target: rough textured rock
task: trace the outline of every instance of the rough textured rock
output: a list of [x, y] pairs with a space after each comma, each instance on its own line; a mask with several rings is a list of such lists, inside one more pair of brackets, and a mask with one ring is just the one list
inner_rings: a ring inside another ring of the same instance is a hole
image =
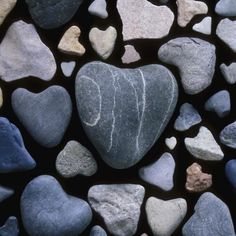
[[71, 61], [69, 62], [62, 62], [61, 64], [61, 68], [63, 73], [66, 77], [70, 77], [72, 74], [76, 65], [76, 62], [75, 61]]
[[0, 27], [1, 25], [4, 21], [8, 14], [11, 12], [15, 5], [17, 1], [18, 0], [1, 0], [0, 3], [1, 7], [0, 8]]
[[21, 21], [14, 22], [9, 28], [3, 40], [0, 45], [0, 78], [5, 81], [8, 82], [31, 76], [33, 76], [41, 79], [47, 81], [52, 79], [56, 71], [56, 63], [54, 57], [52, 53], [49, 49], [41, 40], [35, 28], [32, 24], [28, 24], [20, 20]]
[[228, 91], [226, 90], [221, 90], [209, 98], [205, 104], [205, 109], [208, 111], [212, 111], [216, 113], [220, 118], [222, 118], [226, 116], [230, 113], [231, 107], [230, 95]]
[[230, 17], [232, 16], [236, 16], [236, 2], [233, 0], [221, 0], [216, 4], [215, 11], [218, 15]]
[[192, 28], [194, 31], [199, 32], [204, 34], [209, 35], [211, 34], [212, 22], [212, 18], [208, 16], [209, 17], [206, 17], [200, 22], [194, 25]]
[[93, 62], [85, 65], [79, 72], [76, 79], [76, 92], [77, 106], [82, 124], [88, 136], [106, 163], [114, 168], [121, 169], [127, 168], [132, 166], [142, 159], [143, 157], [159, 137], [166, 126], [174, 110], [177, 101], [178, 91], [176, 80], [169, 70], [160, 65], [150, 65], [134, 69], [122, 69], [100, 62]]
[[103, 59], [105, 60], [106, 59], [111, 55], [114, 49], [117, 36], [117, 32], [115, 28], [111, 26], [110, 26], [104, 31], [99, 29], [95, 27], [91, 29], [91, 30], [89, 33], [89, 39], [93, 48], [98, 55]]
[[122, 61], [124, 64], [128, 64], [139, 61], [141, 58], [138, 52], [135, 50], [134, 46], [130, 45], [125, 45], [125, 52], [122, 57], [122, 59], [121, 57]]
[[51, 86], [45, 90], [40, 93], [33, 93], [23, 88], [19, 88], [14, 91], [12, 95], [12, 106], [14, 111], [18, 118], [27, 130], [36, 141], [43, 146], [50, 148], [58, 145], [62, 139], [71, 119], [72, 111], [72, 105], [70, 97], [67, 91], [63, 87], [57, 86]]
[[106, 0], [94, 0], [90, 6], [89, 6], [88, 10], [91, 15], [94, 15], [99, 17], [103, 19], [107, 18], [108, 16], [107, 10], [106, 9], [107, 5]]
[[71, 20], [71, 19], [75, 14], [79, 8], [83, 1], [84, 0], [69, 0], [71, 1], [65, 0], [25, 0], [28, 5], [29, 11], [33, 19], [41, 28], [48, 29], [58, 28], [66, 23]]
[[2, 107], [3, 103], [3, 98], [2, 89], [0, 87], [0, 109]]
[[123, 25], [123, 37], [124, 41], [135, 39], [157, 39], [162, 38], [168, 35], [174, 20], [174, 15], [172, 11], [166, 6], [157, 6], [146, 0], [117, 0], [117, 8], [121, 18]]
[[92, 228], [90, 232], [90, 235], [88, 236], [107, 236], [107, 235], [104, 229], [97, 225], [93, 227]]
[[36, 164], [26, 149], [20, 132], [16, 126], [8, 121], [5, 117], [0, 117], [0, 154], [1, 152], [0, 159], [0, 173], [7, 173], [21, 171], [25, 171], [30, 170], [34, 168]]
[[11, 217], [10, 216], [2, 227], [0, 227], [0, 235], [3, 236], [18, 236], [19, 234], [19, 230], [18, 221], [16, 217], [12, 216]]
[[220, 65], [220, 68], [221, 72], [223, 75], [225, 79], [229, 84], [233, 84], [236, 83], [236, 63], [232, 63], [228, 66], [223, 63], [223, 64]]
[[137, 227], [140, 215], [140, 208], [142, 204], [145, 192], [145, 189], [141, 185], [129, 184], [116, 184], [112, 185], [97, 185], [90, 188], [88, 194], [88, 198], [89, 202], [92, 207], [103, 219], [109, 232], [116, 236], [131, 236], [135, 234]]
[[225, 167], [225, 173], [227, 178], [231, 184], [235, 191], [236, 189], [236, 161], [235, 159], [233, 160], [228, 161]]
[[187, 149], [193, 156], [199, 159], [210, 161], [219, 161], [223, 159], [224, 155], [220, 147], [215, 140], [214, 137], [211, 132], [207, 128], [202, 126], [199, 131], [198, 135], [196, 137], [192, 138], [185, 138], [184, 142]]
[[66, 194], [56, 179], [51, 176], [44, 175], [36, 178], [29, 182], [25, 188], [21, 197], [21, 214], [23, 223], [26, 230], [29, 235], [38, 235], [45, 236], [52, 235], [63, 236], [67, 235], [74, 236], [80, 235], [90, 223], [92, 219], [92, 212], [87, 202], [83, 200]]
[[79, 174], [86, 176], [91, 176], [95, 174], [97, 170], [97, 164], [92, 154], [89, 150], [76, 141], [69, 141], [66, 145], [64, 149], [61, 151], [57, 157], [56, 162], [56, 168], [57, 170], [63, 177], [68, 178], [73, 177]]
[[236, 52], [236, 21], [231, 21], [230, 19], [226, 18], [224, 19], [222, 19], [217, 26], [216, 33], [216, 34], [230, 49], [234, 52]]
[[166, 138], [165, 141], [166, 146], [171, 150], [172, 150], [176, 147], [177, 143], [177, 139], [174, 137], [170, 137], [172, 138]]
[[14, 190], [4, 187], [0, 185], [0, 203], [10, 197], [14, 194]]
[[231, 236], [235, 236], [234, 226], [233, 225], [229, 209], [225, 203], [213, 194], [209, 192], [202, 194], [194, 208], [195, 212], [191, 218], [187, 222], [184, 226], [182, 230], [183, 236], [188, 236], [192, 235], [197, 236], [220, 236], [224, 235]]
[[187, 175], [187, 179], [186, 181], [185, 188], [190, 192], [200, 192], [204, 191], [210, 187], [211, 187], [212, 183], [212, 175], [208, 174], [202, 172], [202, 168], [199, 164], [195, 163], [192, 164], [192, 165], [188, 167], [186, 171]]
[[173, 234], [176, 229], [180, 224], [184, 218], [187, 212], [187, 203], [184, 199], [180, 198], [166, 201], [153, 197], [151, 197], [147, 200], [146, 205], [146, 211], [148, 223], [152, 231], [154, 236], [169, 236]]
[[176, 120], [174, 124], [174, 128], [179, 131], [185, 131], [189, 129], [193, 126], [198, 124], [201, 123], [202, 120], [201, 117], [198, 112], [192, 105], [188, 103], [185, 103], [181, 106], [179, 115]]
[[195, 15], [204, 14], [206, 14], [208, 11], [208, 7], [205, 3], [201, 1], [189, 0], [177, 0], [176, 3], [178, 7], [178, 16], [177, 21], [179, 25], [179, 26], [184, 27], [190, 22]]
[[61, 52], [71, 55], [80, 56], [84, 55], [84, 54], [86, 51], [83, 45], [79, 42], [79, 38], [81, 34], [80, 28], [77, 26], [71, 26], [64, 34], [59, 43], [58, 48]]
[[157, 161], [150, 165], [142, 168], [139, 171], [139, 175], [141, 179], [160, 188], [165, 191], [169, 191], [174, 187], [173, 178], [175, 167], [175, 163], [174, 159], [170, 153], [164, 153]]
[[183, 86], [186, 93], [194, 95], [200, 93], [210, 85], [215, 71], [215, 64], [216, 60], [215, 47], [213, 44], [197, 38], [181, 37], [170, 40], [170, 41], [165, 44], [161, 46], [158, 52], [159, 59], [164, 62], [172, 65], [177, 66], [180, 72], [181, 80]]
[[221, 143], [231, 148], [236, 149], [236, 121], [228, 125], [221, 131], [220, 135], [220, 139]]

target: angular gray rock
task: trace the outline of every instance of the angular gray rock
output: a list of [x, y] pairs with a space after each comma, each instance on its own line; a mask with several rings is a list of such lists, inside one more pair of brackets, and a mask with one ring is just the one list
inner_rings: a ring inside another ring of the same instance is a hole
[[14, 194], [14, 190], [1, 186], [0, 187], [0, 203], [6, 199], [10, 197]]
[[0, 45], [0, 78], [5, 81], [9, 82], [31, 76], [39, 78], [43, 80], [48, 81], [52, 79], [56, 71], [56, 63], [53, 55], [49, 48], [42, 42], [35, 28], [32, 24], [28, 24], [21, 20], [20, 21], [14, 22], [9, 28], [3, 40]]
[[220, 135], [220, 139], [221, 143], [231, 148], [236, 149], [236, 121], [228, 125], [221, 131]]
[[198, 112], [192, 105], [188, 103], [185, 103], [181, 106], [179, 115], [176, 120], [174, 124], [174, 128], [179, 131], [185, 131], [189, 129], [193, 126], [198, 124], [201, 123], [202, 120], [201, 117]]
[[235, 236], [234, 228], [231, 216], [227, 205], [221, 200], [213, 194], [209, 192], [205, 192], [207, 193], [202, 194], [194, 208], [195, 212], [192, 216], [183, 227], [182, 232], [183, 236], [221, 236], [225, 235], [230, 236]]
[[220, 65], [220, 68], [221, 72], [225, 79], [229, 84], [233, 84], [236, 83], [236, 63], [234, 62], [232, 63], [228, 66], [224, 64], [224, 63]]
[[61, 68], [63, 73], [66, 77], [70, 77], [72, 74], [76, 65], [76, 62], [75, 61], [71, 61], [69, 62], [62, 62], [61, 64]]
[[225, 117], [226, 116], [230, 113], [231, 107], [230, 95], [228, 91], [226, 90], [221, 90], [209, 98], [205, 104], [205, 110], [209, 111], [213, 111], [214, 112], [221, 118]]
[[69, 93], [62, 87], [58, 86], [51, 86], [45, 90], [40, 93], [33, 93], [25, 89], [19, 88], [14, 91], [12, 95], [12, 106], [14, 111], [18, 118], [27, 130], [36, 141], [43, 146], [50, 148], [58, 145], [62, 139], [71, 119], [72, 111], [72, 104]]
[[26, 230], [29, 235], [36, 235], [47, 236], [52, 235], [63, 236], [67, 235], [74, 236], [80, 235], [90, 223], [92, 219], [92, 212], [87, 202], [83, 200], [66, 194], [58, 182], [54, 177], [46, 175], [37, 177], [30, 182], [29, 182], [25, 188], [21, 197], [21, 214], [23, 223]]
[[86, 148], [76, 141], [69, 141], [66, 145], [64, 149], [58, 154], [56, 161], [56, 168], [60, 175], [66, 178], [70, 178], [75, 176], [79, 174], [86, 176], [91, 176], [95, 174], [97, 170], [97, 164], [91, 152]]
[[90, 235], [88, 236], [107, 236], [107, 234], [103, 228], [97, 225], [95, 226], [93, 226], [90, 232]]
[[164, 153], [157, 161], [150, 165], [142, 168], [139, 171], [139, 175], [141, 179], [160, 188], [165, 191], [170, 191], [174, 186], [173, 178], [175, 167], [175, 161], [171, 154], [169, 153]]
[[215, 7], [215, 12], [219, 15], [228, 17], [235, 16], [236, 16], [236, 4], [235, 0], [222, 0], [218, 1], [218, 2]]
[[166, 126], [174, 110], [177, 101], [178, 91], [176, 80], [169, 70], [160, 65], [149, 65], [134, 69], [122, 69], [100, 62], [91, 62], [82, 67], [79, 72], [76, 79], [76, 95], [78, 112], [83, 126], [86, 133], [99, 152], [103, 160], [109, 165], [114, 168], [121, 169], [127, 168], [132, 166], [142, 159], [159, 137]]
[[160, 60], [164, 62], [178, 67], [180, 73], [181, 79], [182, 84], [186, 93], [192, 95], [200, 93], [210, 85], [215, 71], [215, 64], [216, 60], [215, 47], [214, 45], [206, 41], [202, 40], [198, 38], [180, 37], [181, 38], [176, 38], [169, 41], [165, 44], [161, 46], [158, 52], [158, 56]]
[[18, 221], [16, 217], [12, 216], [11, 217], [10, 216], [2, 227], [0, 227], [0, 235], [3, 236], [18, 236], [19, 234], [19, 230]]
[[88, 10], [91, 15], [94, 15], [99, 17], [103, 19], [107, 18], [108, 16], [107, 10], [106, 9], [107, 5], [106, 0], [94, 0], [90, 6], [89, 6]]
[[88, 194], [88, 200], [93, 209], [102, 217], [105, 223], [107, 228], [110, 233], [116, 236], [131, 236], [135, 234], [137, 227], [140, 215], [140, 208], [142, 204], [145, 193], [145, 189], [141, 185], [129, 184], [113, 184], [111, 185], [96, 185], [90, 188]]

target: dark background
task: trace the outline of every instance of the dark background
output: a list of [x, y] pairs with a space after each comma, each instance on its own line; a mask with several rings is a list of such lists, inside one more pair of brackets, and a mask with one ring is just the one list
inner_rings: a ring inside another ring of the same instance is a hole
[[[128, 66], [135, 67], [153, 63], [161, 63], [157, 57], [157, 52], [160, 46], [172, 38], [183, 36], [192, 36], [207, 40], [216, 46], [217, 58], [215, 75], [211, 86], [198, 95], [190, 96], [185, 94], [180, 83], [179, 71], [174, 67], [166, 65], [176, 76], [179, 86], [179, 100], [174, 114], [165, 131], [157, 142], [144, 158], [135, 166], [127, 170], [116, 170], [109, 167], [103, 162], [95, 149], [86, 136], [79, 120], [75, 104], [74, 87], [75, 76], [81, 66], [90, 61], [100, 59], [91, 48], [88, 38], [88, 32], [94, 25], [103, 29], [112, 24], [118, 31], [118, 37], [114, 52], [107, 62], [123, 68], [121, 58], [124, 52], [124, 44], [122, 40], [122, 24], [116, 6], [116, 0], [107, 0], [109, 17], [104, 20], [89, 15], [87, 9], [92, 1], [84, 1], [77, 13], [69, 23], [55, 30], [44, 30], [37, 27], [38, 32], [42, 40], [53, 52], [57, 62], [58, 68], [55, 78], [48, 83], [32, 77], [9, 83], [0, 81], [0, 86], [3, 91], [4, 105], [0, 110], [0, 115], [6, 117], [21, 130], [27, 148], [37, 163], [37, 167], [32, 171], [20, 173], [0, 174], [0, 185], [6, 186], [15, 190], [15, 194], [10, 198], [0, 204], [0, 225], [4, 224], [8, 217], [13, 215], [18, 218], [20, 226], [20, 235], [27, 235], [22, 224], [20, 213], [20, 197], [26, 184], [35, 177], [44, 174], [51, 175], [57, 178], [67, 193], [87, 200], [87, 191], [92, 185], [104, 183], [135, 183], [143, 185], [146, 191], [142, 212], [136, 235], [144, 233], [152, 235], [147, 223], [144, 206], [147, 198], [152, 196], [167, 200], [180, 197], [185, 198], [188, 203], [188, 213], [183, 223], [173, 235], [181, 235], [181, 227], [193, 213], [194, 206], [200, 195], [186, 192], [185, 187], [186, 176], [185, 172], [187, 167], [196, 161], [203, 167], [203, 171], [213, 175], [213, 185], [209, 191], [220, 197], [229, 207], [236, 226], [236, 200], [233, 191], [224, 174], [225, 163], [229, 160], [235, 158], [236, 151], [221, 145], [225, 156], [224, 160], [219, 162], [207, 162], [195, 159], [186, 151], [184, 144], [184, 138], [188, 136], [193, 137], [198, 133], [199, 126], [194, 127], [185, 133], [177, 132], [173, 129], [173, 124], [178, 114], [180, 105], [186, 102], [193, 104], [204, 120], [201, 124], [209, 128], [219, 144], [219, 134], [223, 127], [235, 120], [236, 105], [235, 101], [236, 97], [236, 85], [228, 85], [220, 73], [219, 66], [223, 62], [228, 64], [234, 61], [235, 55], [224, 43], [219, 40], [215, 34], [216, 27], [221, 18], [214, 13], [215, 1], [205, 1], [209, 7], [209, 15], [213, 17], [212, 35], [208, 36], [192, 31], [192, 25], [206, 16], [196, 16], [187, 27], [181, 28], [177, 25], [176, 18], [169, 35], [163, 39], [157, 40], [136, 40], [127, 42], [134, 45], [141, 56], [143, 60]], [[64, 86], [70, 94], [74, 105], [73, 116], [69, 127], [60, 145], [51, 149], [43, 148], [34, 141], [17, 119], [11, 108], [11, 94], [17, 87], [23, 87], [35, 92], [39, 92], [54, 84]], [[97, 174], [88, 178], [80, 176], [69, 179], [63, 179], [55, 170], [55, 160], [58, 154], [69, 140], [77, 140], [94, 154], [99, 166]], [[176, 169], [174, 177], [175, 186], [171, 192], [165, 192], [142, 181], [138, 176], [139, 168], [153, 162], [159, 158], [163, 152], [169, 151], [164, 142], [164, 138], [174, 136], [178, 139], [178, 144], [172, 153], [176, 161]], [[82, 32], [80, 40], [87, 50], [85, 55], [81, 58], [69, 56], [58, 51], [57, 46], [65, 30], [74, 24], [79, 26]], [[222, 89], [227, 89], [231, 95], [232, 109], [230, 115], [222, 119], [218, 118], [215, 114], [204, 111], [204, 103], [211, 95]], [[21, 19], [29, 23], [33, 23], [24, 0], [18, 0], [17, 4], [0, 28], [0, 41], [2, 40], [9, 26], [14, 22]], [[65, 78], [60, 68], [60, 62], [74, 60], [77, 64], [72, 78]], [[98, 224], [106, 229], [102, 220], [95, 212], [92, 223], [82, 235], [88, 235], [92, 226]], [[171, 0], [168, 5], [177, 17], [177, 8], [175, 2]], [[157, 4], [155, 0], [151, 3]]]

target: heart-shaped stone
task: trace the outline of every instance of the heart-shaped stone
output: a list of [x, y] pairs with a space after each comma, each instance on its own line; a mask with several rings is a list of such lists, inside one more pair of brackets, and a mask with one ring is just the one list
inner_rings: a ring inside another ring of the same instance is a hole
[[71, 118], [72, 112], [72, 105], [70, 97], [67, 91], [63, 87], [57, 86], [52, 86], [40, 93], [36, 94], [29, 91], [25, 89], [21, 88], [15, 90], [12, 95], [12, 107], [18, 118], [22, 123], [27, 130], [36, 141], [43, 146], [50, 148], [55, 146], [59, 144], [67, 128]]
[[29, 183], [27, 185], [21, 197], [21, 215], [24, 226], [29, 235], [36, 235], [47, 236], [52, 235], [63, 236], [67, 235], [74, 236], [80, 235], [90, 223], [92, 218], [92, 212], [87, 202], [83, 200], [66, 194], [56, 179], [51, 176], [43, 175], [34, 179]]
[[91, 62], [82, 67], [77, 76], [76, 81], [76, 92], [77, 106], [82, 124], [89, 138], [99, 152], [104, 161], [113, 168], [122, 169], [130, 167], [137, 163], [144, 156], [157, 140], [166, 126], [175, 108], [177, 102], [178, 90], [176, 80], [169, 70], [160, 65], [150, 65], [134, 69], [122, 69], [100, 62]]

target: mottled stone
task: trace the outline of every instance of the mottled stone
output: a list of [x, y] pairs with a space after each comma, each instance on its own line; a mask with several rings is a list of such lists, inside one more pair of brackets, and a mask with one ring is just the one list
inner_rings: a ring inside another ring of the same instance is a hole
[[225, 235], [230, 236], [235, 236], [234, 228], [230, 212], [227, 205], [221, 200], [213, 194], [209, 192], [202, 194], [194, 208], [195, 212], [192, 216], [183, 227], [182, 232], [183, 236], [221, 236]]
[[0, 0], [0, 26], [1, 26], [5, 19], [15, 6], [15, 5], [17, 1], [18, 0]]
[[221, 131], [220, 135], [220, 139], [221, 143], [231, 148], [236, 149], [236, 121], [228, 125]]
[[94, 15], [99, 17], [103, 19], [107, 18], [108, 16], [107, 10], [106, 9], [107, 5], [106, 0], [94, 0], [90, 6], [89, 6], [88, 10], [91, 15]]
[[233, 160], [228, 161], [226, 165], [225, 166], [225, 173], [227, 178], [231, 184], [235, 191], [236, 189], [236, 161], [235, 159]]
[[8, 82], [31, 76], [39, 78], [43, 80], [48, 81], [52, 79], [56, 71], [56, 63], [53, 55], [49, 48], [42, 42], [35, 28], [32, 24], [28, 24], [20, 20], [21, 21], [14, 22], [9, 28], [3, 40], [0, 45], [0, 78], [5, 81]]
[[166, 138], [165, 141], [166, 146], [171, 150], [172, 150], [176, 147], [177, 143], [177, 139], [174, 137], [170, 137], [172, 138]]
[[79, 42], [79, 38], [81, 33], [80, 28], [77, 26], [71, 26], [64, 34], [59, 43], [58, 48], [61, 52], [71, 55], [80, 56], [84, 55], [84, 54], [86, 51], [83, 45]]
[[0, 173], [7, 173], [21, 171], [25, 171], [30, 170], [34, 168], [36, 164], [26, 149], [23, 141], [22, 136], [18, 128], [13, 124], [9, 122], [6, 118], [2, 117], [0, 117], [0, 154], [1, 152], [0, 159]]
[[169, 191], [174, 187], [173, 178], [175, 167], [175, 163], [174, 159], [170, 153], [164, 153], [157, 161], [150, 165], [142, 168], [139, 171], [139, 175], [141, 179], [160, 188], [165, 191]]
[[228, 66], [224, 64], [224, 63], [220, 65], [220, 68], [221, 72], [223, 75], [225, 79], [229, 84], [233, 84], [236, 83], [236, 63], [234, 63], [236, 62], [232, 63]]
[[148, 223], [152, 231], [154, 236], [171, 236], [183, 220], [187, 212], [187, 204], [186, 200], [181, 198], [164, 201], [160, 199], [153, 197], [149, 197], [146, 203], [146, 211]]
[[107, 235], [104, 229], [101, 227], [97, 225], [95, 226], [93, 226], [90, 232], [90, 235], [88, 236], [107, 236]]
[[52, 86], [39, 93], [33, 93], [23, 88], [19, 88], [14, 91], [12, 95], [12, 106], [14, 111], [18, 118], [27, 130], [36, 141], [43, 146], [50, 148], [58, 145], [62, 139], [71, 119], [72, 111], [72, 105], [71, 101], [70, 96], [66, 90], [62, 87], [58, 86]]
[[111, 26], [109, 26], [105, 31], [101, 30], [95, 27], [91, 29], [91, 30], [89, 33], [89, 39], [93, 48], [98, 55], [103, 59], [106, 60], [112, 53], [114, 49], [117, 36], [117, 32], [115, 28]]
[[211, 187], [212, 183], [212, 176], [211, 174], [207, 174], [202, 172], [202, 168], [199, 164], [195, 163], [192, 164], [192, 165], [188, 167], [186, 171], [187, 177], [185, 187], [189, 192], [201, 192]]
[[117, 0], [117, 8], [121, 18], [123, 25], [123, 37], [124, 41], [135, 39], [157, 39], [162, 38], [168, 35], [172, 25], [174, 21], [174, 15], [172, 11], [166, 6], [157, 6], [146, 0]]
[[205, 104], [205, 110], [209, 111], [213, 111], [214, 112], [221, 118], [225, 117], [226, 116], [230, 113], [231, 107], [230, 95], [228, 91], [226, 90], [221, 90], [209, 98]]
[[0, 185], [0, 203], [10, 197], [14, 194], [14, 190], [4, 187]]
[[235, 16], [236, 16], [236, 4], [235, 0], [222, 0], [218, 1], [218, 2], [215, 7], [215, 12], [219, 15], [228, 17]]
[[198, 124], [201, 123], [202, 120], [201, 117], [198, 112], [192, 105], [188, 103], [185, 103], [181, 106], [179, 115], [176, 120], [174, 124], [174, 128], [179, 131], [185, 131], [189, 129], [193, 126]]
[[71, 61], [69, 62], [62, 62], [61, 64], [61, 68], [63, 73], [66, 77], [70, 77], [72, 74], [76, 65], [76, 62], [75, 61]]
[[217, 26], [216, 30], [216, 34], [230, 49], [234, 52], [236, 52], [236, 21], [231, 21], [230, 19], [226, 18], [224, 19], [222, 19]]
[[86, 176], [91, 176], [95, 174], [97, 170], [97, 164], [91, 152], [86, 148], [76, 141], [69, 141], [66, 145], [64, 149], [58, 154], [56, 161], [56, 168], [59, 173], [60, 174], [64, 177], [66, 178], [70, 178], [75, 176], [79, 174]]
[[160, 65], [149, 65], [134, 69], [121, 69], [111, 65], [100, 62], [93, 62], [87, 64], [79, 70], [76, 80], [76, 92], [77, 106], [82, 124], [86, 133], [99, 152], [104, 161], [113, 168], [122, 169], [127, 168], [132, 166], [142, 159], [159, 137], [166, 126], [174, 111], [178, 95], [178, 89], [176, 81], [174, 77], [169, 70]]
[[3, 103], [3, 95], [1, 87], [0, 89], [0, 109], [2, 107]]
[[41, 28], [48, 29], [52, 29], [57, 28], [63, 25], [72, 19], [72, 18], [76, 13], [83, 1], [83, 0], [50, 0], [25, 0], [28, 5], [29, 11], [33, 19]]
[[125, 52], [122, 57], [122, 59], [121, 57], [123, 63], [126, 64], [128, 64], [139, 61], [141, 58], [139, 53], [135, 50], [134, 46], [130, 45], [125, 45]]
[[201, 22], [197, 23], [194, 25], [193, 25], [192, 29], [197, 32], [202, 33], [208, 35], [212, 34], [211, 33], [212, 23], [212, 18], [208, 16], [209, 17], [205, 17]]
[[200, 93], [210, 85], [215, 71], [216, 54], [215, 51], [216, 50], [214, 45], [206, 41], [197, 38], [182, 37], [176, 38], [169, 41], [165, 44], [161, 46], [158, 52], [159, 59], [164, 62], [172, 65], [177, 66], [180, 72], [181, 80], [183, 86], [186, 93], [192, 95]]
[[192, 138], [185, 138], [184, 142], [187, 149], [193, 156], [199, 159], [205, 160], [208, 161], [219, 161], [223, 159], [224, 155], [220, 147], [215, 140], [214, 137], [208, 128], [201, 126], [198, 134], [196, 137]]
[[66, 194], [56, 179], [51, 176], [43, 175], [36, 178], [29, 182], [25, 188], [21, 197], [21, 214], [23, 223], [26, 230], [29, 235], [36, 235], [47, 236], [52, 235], [63, 236], [67, 235], [74, 236], [80, 235], [90, 223], [92, 219], [92, 212], [87, 202], [81, 199]]
[[19, 234], [19, 230], [18, 221], [16, 217], [12, 216], [11, 217], [10, 216], [2, 227], [0, 227], [0, 235], [3, 236], [18, 236]]
[[88, 194], [88, 198], [89, 202], [92, 207], [103, 219], [109, 232], [116, 236], [131, 236], [135, 234], [137, 227], [140, 215], [140, 208], [142, 204], [145, 193], [145, 189], [141, 185], [129, 184], [114, 184], [110, 185], [97, 185], [90, 188]]

